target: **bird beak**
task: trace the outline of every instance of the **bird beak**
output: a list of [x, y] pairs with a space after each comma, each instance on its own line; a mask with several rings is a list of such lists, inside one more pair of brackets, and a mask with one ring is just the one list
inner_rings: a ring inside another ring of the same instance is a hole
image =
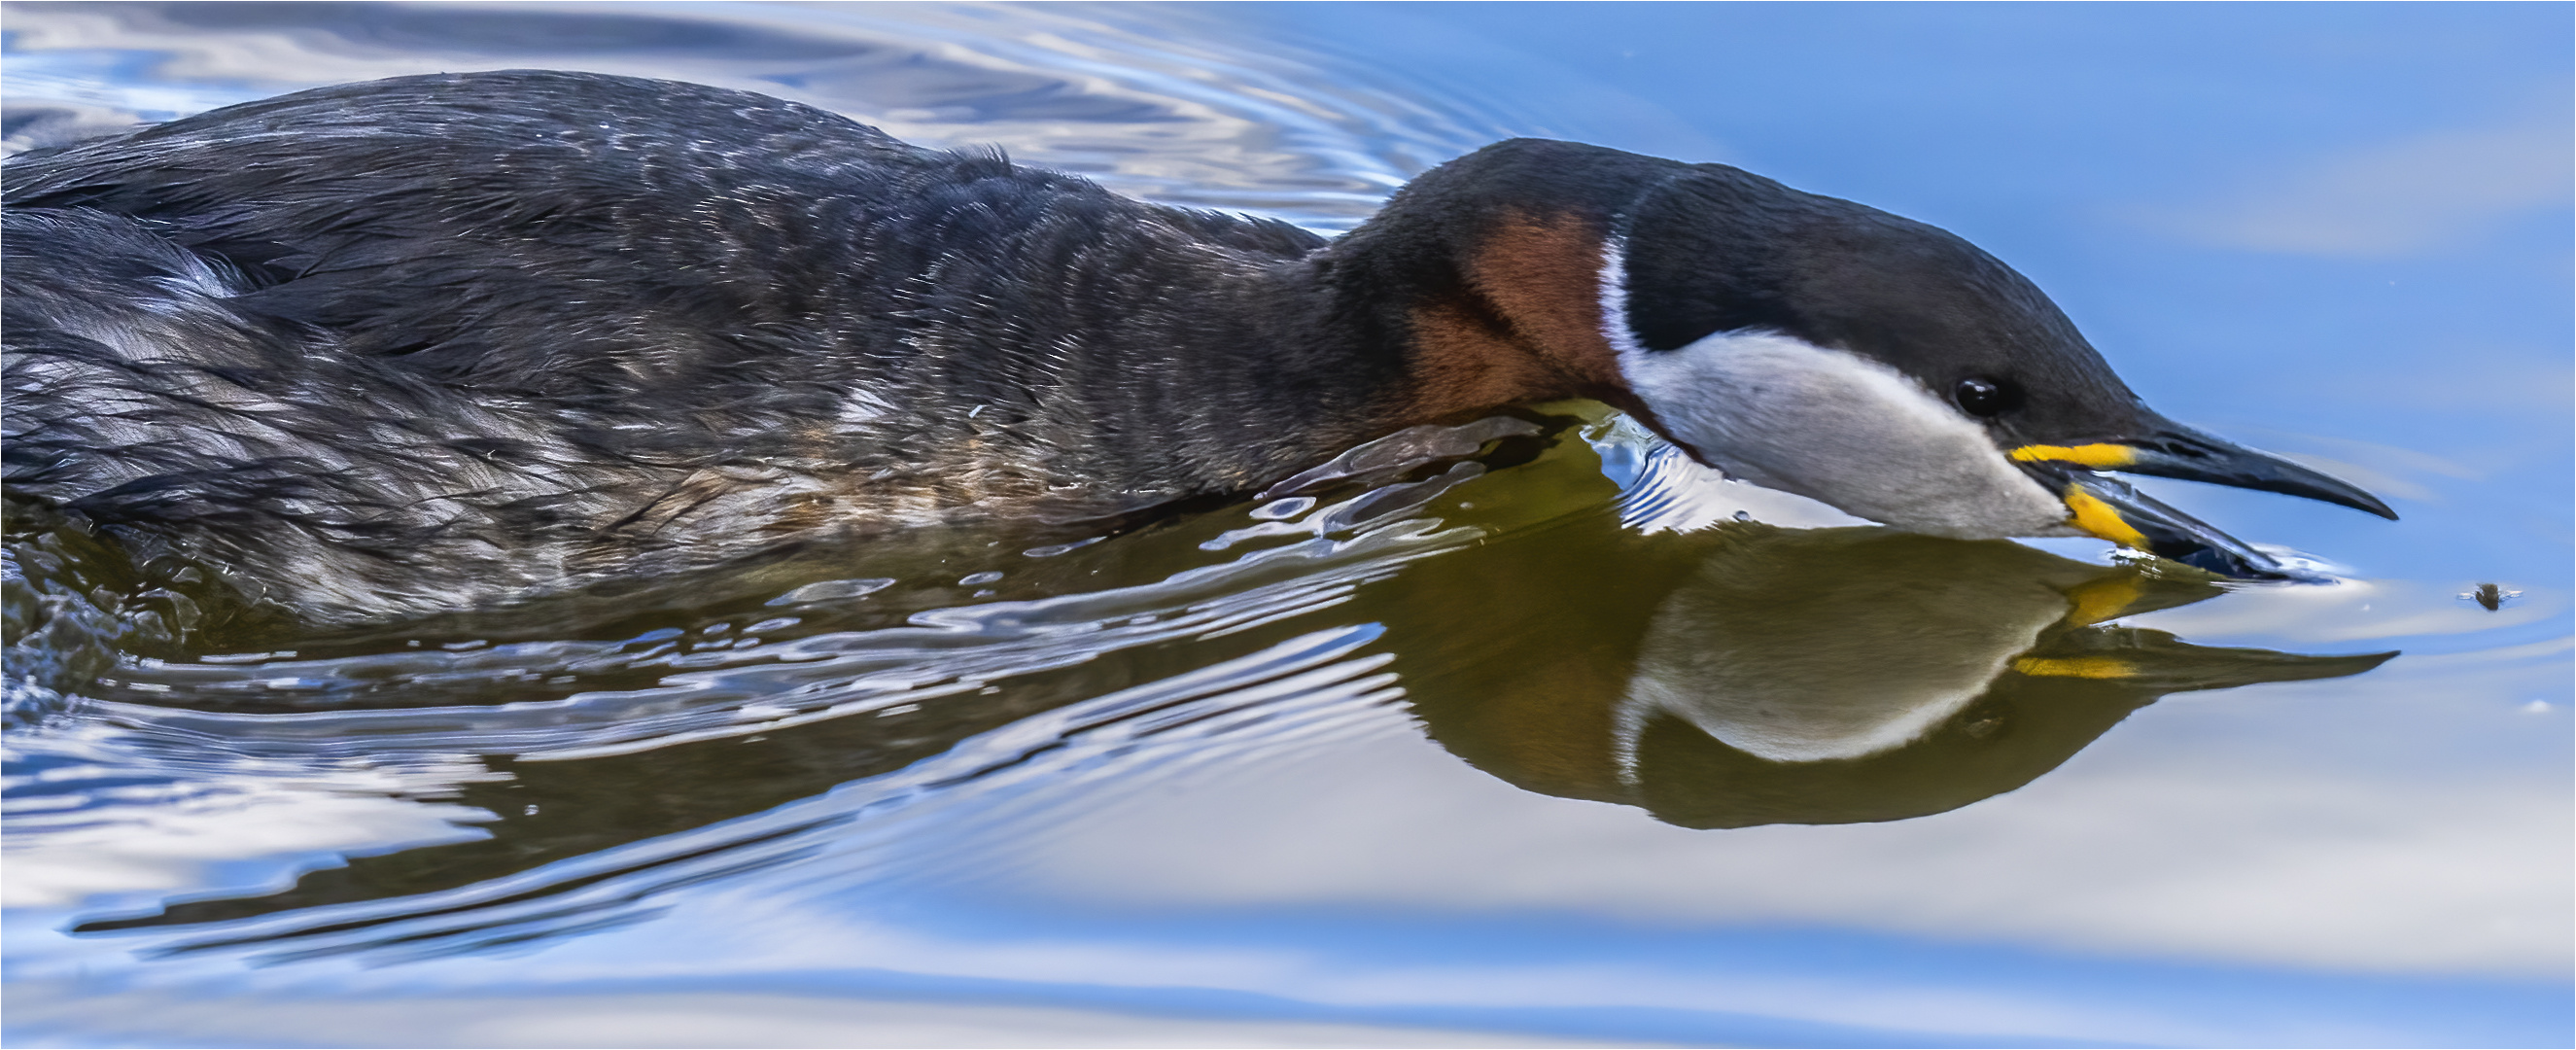
[[2381, 501], [2356, 486], [2279, 457], [2237, 445], [2161, 419], [2151, 435], [2141, 438], [2072, 445], [2032, 445], [2011, 450], [2011, 458], [2062, 496], [2072, 513], [2072, 524], [2093, 535], [2229, 577], [2286, 578], [2294, 575], [2276, 560], [2211, 527], [2094, 471], [2107, 470], [2163, 476], [2300, 496], [2343, 505], [2393, 519], [2398, 516]]
[[2180, 425], [2158, 420], [2154, 432], [2145, 438], [2067, 446], [2033, 445], [2012, 450], [2011, 458], [2022, 463], [2050, 463], [2168, 477], [2286, 494], [2338, 504], [2395, 520], [2396, 513], [2371, 494], [2351, 484], [2280, 457], [2244, 447]]

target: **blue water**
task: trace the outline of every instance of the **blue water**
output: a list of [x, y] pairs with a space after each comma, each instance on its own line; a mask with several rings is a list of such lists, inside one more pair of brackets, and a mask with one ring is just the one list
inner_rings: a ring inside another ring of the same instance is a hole
[[[1962, 790], [1965, 805], [1890, 822], [1683, 827], [1742, 791], [1647, 754], [1642, 788], [1543, 759], [1592, 744], [1603, 686], [1578, 654], [1672, 631], [1659, 587], [1726, 558], [1724, 498], [1777, 525], [1825, 524], [1811, 509], [1688, 487], [1657, 449], [1597, 417], [1550, 437], [1544, 456], [1355, 513], [1241, 506], [1044, 558], [931, 544], [805, 575], [626, 634], [427, 636], [354, 649], [114, 656], [9, 732], [5, 1032], [12, 1045], [2566, 1045], [2571, 1042], [2571, 523], [2570, 9], [2563, 5], [1041, 5], [9, 5], [0, 74], [11, 130], [166, 118], [321, 83], [445, 69], [572, 67], [720, 83], [815, 102], [927, 144], [990, 142], [1154, 200], [1265, 212], [1333, 233], [1424, 167], [1506, 135], [1543, 135], [1731, 165], [1945, 226], [2028, 273], [2164, 414], [2323, 466], [2388, 498], [2401, 522], [2255, 493], [2149, 480], [2141, 486], [2242, 538], [2294, 548], [2338, 574], [2334, 586], [2247, 588], [2120, 620], [2201, 646], [2402, 657], [2364, 674], [2119, 700], [2067, 688], [2029, 693], [2030, 711], [2153, 702], [2071, 738], [2033, 780], [1888, 779], [1875, 794]], [[1853, 608], [1830, 624], [1905, 662], [1904, 630]], [[2497, 613], [2458, 597], [2481, 581], [2522, 592]], [[2100, 566], [2100, 544], [2051, 541], [2046, 549]], [[1868, 561], [1896, 578], [1940, 566]], [[992, 595], [955, 581], [1000, 570]]]

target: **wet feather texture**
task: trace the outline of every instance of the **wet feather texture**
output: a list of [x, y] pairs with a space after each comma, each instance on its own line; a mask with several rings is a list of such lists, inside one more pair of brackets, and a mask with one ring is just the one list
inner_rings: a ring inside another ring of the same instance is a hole
[[[1157, 300], [1226, 298], [1223, 288], [1322, 241], [1284, 223], [1137, 204], [1076, 178], [1013, 165], [997, 153], [918, 150], [824, 111], [732, 91], [607, 77], [534, 73], [430, 78], [310, 92], [13, 163], [9, 179], [10, 485], [154, 544], [259, 539], [197, 554], [257, 567], [254, 579], [324, 581], [307, 612], [325, 620], [444, 609], [570, 586], [599, 571], [645, 572], [737, 557], [783, 538], [1041, 506], [1066, 517], [1112, 513], [1268, 479], [1347, 443], [1250, 399], [1204, 393], [1264, 388], [1205, 376], [1260, 367], [1271, 380], [1294, 377], [1294, 354], [1248, 355], [1259, 304], [1232, 314], [1152, 309]], [[685, 137], [717, 121], [740, 137], [730, 146]], [[174, 540], [149, 526], [180, 519], [207, 525]], [[1356, 384], [1366, 377], [1324, 372], [1313, 384]], [[596, 125], [566, 125], [567, 112], [598, 112]]]

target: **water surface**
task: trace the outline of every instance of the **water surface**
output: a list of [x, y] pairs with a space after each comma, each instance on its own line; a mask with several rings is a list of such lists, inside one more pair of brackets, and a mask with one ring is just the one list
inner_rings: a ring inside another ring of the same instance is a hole
[[[4, 134], [12, 149], [334, 82], [433, 71], [542, 66], [678, 78], [781, 94], [938, 146], [990, 143], [1154, 201], [1259, 212], [1338, 233], [1427, 166], [1498, 138], [1531, 133], [1732, 164], [1948, 226], [2030, 273], [2162, 411], [2349, 476], [2391, 500], [2401, 523], [2255, 493], [2146, 481], [2159, 497], [2329, 570], [2326, 586], [2242, 586], [2110, 559], [2097, 543], [1964, 543], [1898, 535], [1707, 475], [1596, 405], [1553, 405], [1376, 451], [1313, 489], [1064, 542], [1000, 530], [927, 533], [491, 615], [315, 636], [243, 613], [204, 571], [142, 565], [14, 505], [10, 526], [6, 967], [9, 1040], [18, 1045], [2423, 1045], [2562, 1045], [2570, 1041], [2568, 11], [2533, 7], [1243, 6], [12, 4], [5, 9]], [[2522, 593], [2493, 613], [2458, 596], [2483, 581]]]

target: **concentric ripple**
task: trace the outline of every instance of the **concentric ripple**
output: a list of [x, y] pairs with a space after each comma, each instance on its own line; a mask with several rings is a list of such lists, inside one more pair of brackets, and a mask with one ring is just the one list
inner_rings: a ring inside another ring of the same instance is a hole
[[1500, 136], [1498, 118], [1387, 88], [1385, 75], [1282, 45], [1213, 47], [1225, 33], [1177, 34], [1170, 26], [1198, 18], [1184, 9], [1079, 5], [987, 6], [837, 5], [241, 5], [48, 3], [10, 6], [12, 48], [0, 82], [11, 149], [173, 117], [307, 87], [400, 75], [502, 68], [556, 68], [678, 79], [768, 93], [831, 109], [925, 146], [1001, 145], [1023, 159], [1088, 175], [1121, 192], [1162, 202], [1268, 213], [1321, 230], [1347, 229], [1413, 173]]

